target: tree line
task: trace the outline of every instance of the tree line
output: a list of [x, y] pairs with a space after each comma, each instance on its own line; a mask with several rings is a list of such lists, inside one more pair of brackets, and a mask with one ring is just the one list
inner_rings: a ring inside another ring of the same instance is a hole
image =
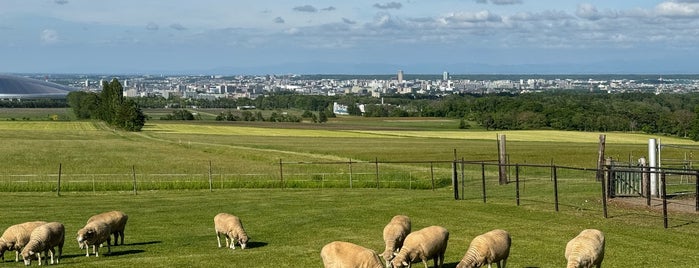
[[[521, 130], [544, 129], [605, 132], [610, 131], [640, 132], [685, 137], [699, 141], [699, 93], [671, 94], [658, 94], [641, 92], [623, 93], [608, 93], [566, 90], [519, 94], [506, 93], [494, 94], [455, 94], [445, 95], [395, 94], [378, 98], [362, 95], [349, 94], [333, 96], [306, 95], [289, 92], [276, 92], [252, 99], [246, 98], [230, 99], [222, 98], [213, 100], [197, 99], [150, 97], [123, 98], [112, 95], [123, 90], [117, 80], [106, 84], [108, 90], [99, 94], [83, 92], [69, 93], [68, 103], [78, 118], [98, 118], [119, 126], [138, 118], [136, 108], [183, 108], [195, 106], [201, 108], [234, 108], [240, 106], [251, 106], [263, 110], [281, 110], [294, 109], [317, 112], [331, 118], [333, 102], [347, 106], [349, 115], [371, 117], [442, 117], [462, 120], [459, 128], [468, 128], [472, 125], [477, 125], [489, 130]], [[239, 119], [222, 113], [219, 120], [264, 120], [257, 114], [247, 114]], [[128, 113], [126, 107], [132, 107]], [[364, 109], [360, 111], [360, 103]]]
[[121, 84], [116, 78], [109, 82], [103, 82], [102, 87], [102, 91], [99, 93], [80, 91], [73, 91], [68, 94], [67, 99], [69, 105], [78, 119], [96, 119], [101, 120], [115, 127], [129, 131], [140, 131], [145, 124], [146, 117], [134, 99], [123, 97], [123, 88]]

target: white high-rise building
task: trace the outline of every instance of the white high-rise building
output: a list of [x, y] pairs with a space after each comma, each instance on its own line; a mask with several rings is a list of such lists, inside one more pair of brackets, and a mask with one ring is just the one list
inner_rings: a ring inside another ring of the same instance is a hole
[[403, 80], [403, 70], [399, 70], [397, 75], [397, 79], [399, 84], [402, 84]]
[[446, 70], [444, 73], [443, 71], [443, 75], [442, 80], [444, 81], [448, 81], [449, 79], [449, 74]]

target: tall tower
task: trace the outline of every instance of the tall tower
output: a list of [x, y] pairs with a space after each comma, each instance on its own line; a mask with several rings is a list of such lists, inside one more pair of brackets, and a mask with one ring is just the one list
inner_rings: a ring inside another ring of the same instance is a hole
[[397, 74], [397, 79], [399, 84], [402, 84], [403, 80], [403, 70], [399, 70]]
[[444, 73], [443, 71], [443, 75], [442, 79], [443, 81], [447, 81], [449, 78], [449, 74], [446, 70]]

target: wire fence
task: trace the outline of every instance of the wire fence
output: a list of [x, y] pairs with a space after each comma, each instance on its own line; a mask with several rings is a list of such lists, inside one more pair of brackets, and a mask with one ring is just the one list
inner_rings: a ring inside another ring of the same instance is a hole
[[[606, 166], [602, 169], [530, 164], [501, 164], [493, 160], [468, 161], [462, 160], [408, 161], [365, 161], [353, 160], [329, 162], [286, 162], [281, 159], [262, 172], [247, 172], [239, 169], [234, 172], [223, 167], [213, 167], [210, 161], [207, 166], [197, 168], [198, 172], [154, 172], [142, 171], [135, 165], [125, 169], [123, 173], [89, 173], [65, 172], [61, 163], [55, 171], [42, 174], [0, 174], [0, 192], [55, 192], [58, 196], [63, 192], [92, 192], [115, 191], [136, 194], [140, 191], [188, 189], [215, 191], [219, 189], [252, 188], [348, 188], [405, 189], [448, 190], [453, 192], [455, 200], [481, 200], [485, 203], [494, 200], [501, 202], [511, 202], [519, 206], [545, 206], [556, 211], [563, 207], [574, 209], [589, 209], [602, 211], [607, 218], [607, 200], [617, 195], [617, 190], [624, 182], [618, 180], [619, 174], [633, 172], [640, 175], [654, 173], [660, 175], [663, 193], [655, 198], [662, 200], [666, 219], [668, 199], [686, 194], [688, 200], [693, 195], [694, 202], [680, 202], [685, 206], [693, 206], [694, 211], [699, 211], [699, 170], [652, 170], [635, 167], [618, 167]], [[631, 196], [651, 198], [641, 188]]]

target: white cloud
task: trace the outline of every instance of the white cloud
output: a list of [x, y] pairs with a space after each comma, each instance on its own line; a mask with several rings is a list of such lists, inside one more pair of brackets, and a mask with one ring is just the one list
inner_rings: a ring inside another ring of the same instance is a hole
[[293, 8], [294, 11], [303, 12], [314, 13], [318, 11], [314, 6], [310, 5], [305, 5], [303, 6], [297, 6]]
[[664, 2], [659, 4], [656, 8], [657, 13], [661, 16], [668, 17], [699, 17], [699, 6], [698, 1], [678, 1], [674, 2]]
[[157, 31], [159, 28], [158, 24], [157, 24], [153, 22], [149, 22], [146, 26], [146, 29], [150, 31]]
[[50, 44], [57, 43], [59, 40], [59, 36], [58, 32], [52, 29], [44, 29], [40, 34], [40, 39], [42, 43], [46, 44]]
[[400, 9], [402, 8], [402, 4], [398, 2], [390, 2], [383, 4], [377, 3], [372, 6], [379, 9]]

